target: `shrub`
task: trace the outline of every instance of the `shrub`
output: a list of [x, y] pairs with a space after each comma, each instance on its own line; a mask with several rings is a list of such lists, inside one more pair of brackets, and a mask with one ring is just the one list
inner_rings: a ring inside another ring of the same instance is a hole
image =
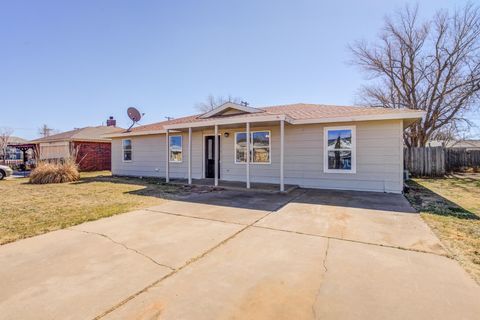
[[41, 184], [62, 183], [76, 181], [80, 178], [77, 165], [72, 161], [68, 161], [64, 163], [49, 163], [45, 162], [39, 163], [35, 169], [31, 172], [29, 182], [33, 184]]

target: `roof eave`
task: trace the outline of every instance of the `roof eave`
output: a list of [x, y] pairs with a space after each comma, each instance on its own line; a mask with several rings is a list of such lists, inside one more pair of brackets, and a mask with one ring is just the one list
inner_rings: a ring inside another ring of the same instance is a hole
[[302, 119], [292, 120], [291, 123], [295, 125], [302, 124], [328, 123], [341, 122], [349, 122], [366, 121], [389, 120], [414, 119], [421, 119], [426, 113], [422, 111], [413, 113], [413, 112], [393, 114], [371, 115], [363, 115], [343, 117], [318, 118], [314, 119]]
[[223, 125], [247, 123], [267, 122], [284, 120], [293, 125], [324, 123], [348, 122], [367, 121], [390, 120], [413, 120], [412, 123], [422, 118], [426, 113], [422, 111], [412, 112], [376, 115], [364, 115], [344, 117], [317, 118], [315, 119], [293, 119], [284, 114], [249, 117], [248, 116], [244, 117], [231, 119], [227, 118], [207, 120], [194, 122], [165, 125], [163, 130], [150, 130], [135, 132], [127, 132], [116, 134], [108, 135], [107, 138], [117, 138], [161, 134], [165, 134], [167, 130], [184, 129], [188, 128], [209, 127], [217, 125]]
[[242, 123], [249, 123], [264, 122], [285, 120], [287, 119], [286, 115], [282, 114], [272, 115], [249, 117], [248, 116], [244, 117], [240, 117], [231, 119], [227, 118], [217, 119], [208, 120], [195, 122], [166, 125], [164, 127], [165, 130], [178, 129], [202, 127], [205, 127], [217, 125], [222, 125]]
[[54, 142], [101, 142], [109, 142], [112, 140], [108, 137], [104, 137], [106, 138], [93, 139], [85, 138], [76, 138], [62, 139], [42, 140], [35, 140], [28, 142], [31, 144], [51, 143]]
[[105, 137], [112, 138], [118, 138], [136, 136], [150, 135], [161, 134], [165, 134], [166, 132], [166, 130], [147, 130], [143, 131], [135, 131], [112, 134]]

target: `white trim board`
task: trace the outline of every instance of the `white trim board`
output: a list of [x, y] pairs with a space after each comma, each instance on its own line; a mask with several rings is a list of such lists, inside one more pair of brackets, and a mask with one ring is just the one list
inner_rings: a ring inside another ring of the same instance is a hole
[[[205, 156], [206, 151], [205, 148], [205, 137], [210, 136], [214, 137], [216, 135], [213, 133], [208, 133], [202, 132], [202, 179], [205, 179], [205, 165], [206, 167]], [[218, 137], [219, 136], [220, 151], [219, 154], [219, 161], [220, 169], [219, 176], [221, 176], [221, 168], [222, 170], [221, 154], [222, 150], [221, 145], [222, 133], [219, 129]]]
[[218, 119], [201, 121], [195, 122], [166, 125], [163, 127], [166, 129], [180, 129], [192, 127], [192, 128], [201, 127], [213, 127], [216, 125], [239, 124], [243, 124], [248, 122], [250, 123], [275, 121], [286, 120], [286, 115], [270, 115], [250, 117], [248, 115], [244, 117], [236, 117], [231, 119], [227, 118]]
[[[127, 163], [133, 162], [134, 157], [134, 153], [133, 140], [130, 138], [125, 138], [127, 139], [122, 139], [121, 144], [122, 152], [121, 157], [122, 155], [122, 162]], [[125, 160], [125, 156], [124, 141], [126, 141], [129, 140], [130, 142], [131, 148], [130, 153], [131, 151], [131, 159], [129, 160]]]
[[[168, 138], [169, 140], [168, 142], [169, 152], [168, 156], [170, 164], [171, 163], [183, 163], [184, 154], [183, 145], [183, 135], [181, 134], [176, 134], [170, 135], [170, 133]], [[171, 160], [171, 150], [172, 152], [171, 143], [171, 138], [173, 137], [180, 137], [181, 143], [181, 155], [182, 160], [181, 161], [177, 161]]]
[[[324, 127], [324, 143], [323, 147], [324, 159], [324, 172], [330, 174], [356, 174], [356, 126], [335, 126], [333, 127]], [[333, 130], [351, 130], [352, 134], [351, 140], [352, 138], [351, 155], [352, 159], [351, 168], [350, 170], [338, 169], [328, 169], [328, 131]]]

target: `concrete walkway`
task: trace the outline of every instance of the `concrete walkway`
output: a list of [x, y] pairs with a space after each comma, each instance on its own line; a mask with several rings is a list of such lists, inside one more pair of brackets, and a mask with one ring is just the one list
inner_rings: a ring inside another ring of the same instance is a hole
[[449, 259], [438, 240], [402, 196], [371, 193], [312, 190], [296, 190], [288, 195], [261, 194], [227, 191], [197, 195], [183, 201], [169, 201], [160, 206], [96, 221], [9, 244], [0, 247], [0, 319], [306, 319], [476, 319], [480, 313], [480, 288], [454, 260]]

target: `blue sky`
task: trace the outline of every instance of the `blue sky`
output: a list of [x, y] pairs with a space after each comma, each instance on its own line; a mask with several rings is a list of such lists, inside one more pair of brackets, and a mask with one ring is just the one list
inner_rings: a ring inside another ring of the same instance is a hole
[[[122, 1], [118, 0], [42, 1], [2, 0], [0, 4], [0, 125], [14, 128], [15, 135], [27, 138], [36, 138], [38, 128], [45, 123], [55, 129], [62, 131], [89, 125], [99, 125], [111, 115], [115, 116], [121, 126], [129, 126], [126, 110], [129, 106], [135, 106], [145, 113], [143, 123], [162, 121], [166, 116], [177, 117], [196, 112], [194, 105], [204, 100], [208, 94], [238, 96], [250, 102], [252, 106], [260, 106], [301, 102], [335, 104], [353, 104], [358, 89], [365, 80], [359, 70], [346, 62], [351, 58], [347, 45], [357, 39], [373, 39], [382, 25], [383, 17], [410, 1], [232, 1]], [[452, 8], [462, 1], [426, 0], [420, 2], [421, 13], [427, 17], [440, 8]], [[477, 113], [473, 118], [480, 123]]]

